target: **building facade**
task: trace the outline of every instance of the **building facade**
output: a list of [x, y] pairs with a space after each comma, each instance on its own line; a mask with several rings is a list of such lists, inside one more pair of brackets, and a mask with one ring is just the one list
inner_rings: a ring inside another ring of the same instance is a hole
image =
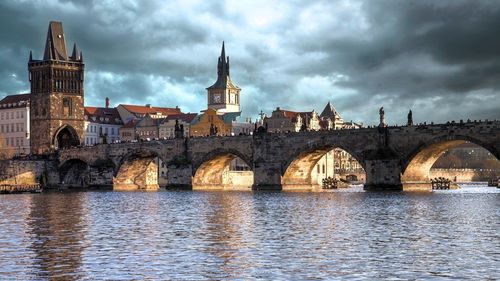
[[20, 94], [18, 95], [11, 95], [7, 96], [0, 101], [0, 159], [10, 158], [16, 155], [25, 155], [30, 153], [30, 124], [29, 120], [30, 110], [30, 94]]
[[60, 148], [75, 146], [82, 144], [84, 135], [84, 65], [82, 55], [74, 44], [72, 55], [68, 57], [62, 23], [53, 21], [49, 24], [43, 60], [34, 60], [31, 53], [28, 64], [29, 76], [31, 87], [30, 116], [31, 140], [31, 152], [37, 154], [49, 153]]
[[324, 125], [321, 127], [326, 130], [330, 130], [332, 129], [334, 130], [343, 128], [344, 124], [344, 122], [342, 118], [338, 112], [333, 105], [332, 105], [329, 101], [319, 116]]
[[170, 115], [165, 118], [161, 122], [159, 126], [159, 139], [170, 139], [176, 137], [175, 133], [175, 129], [176, 125], [182, 128], [183, 133], [183, 137], [190, 137], [190, 127], [191, 123], [197, 115], [196, 113], [188, 113], [186, 114]]
[[120, 129], [123, 125], [123, 124], [116, 108], [103, 107], [85, 107], [85, 131], [84, 142], [86, 146], [89, 146], [102, 143], [114, 143], [120, 141]]
[[120, 130], [120, 138], [121, 142], [130, 142], [137, 141], [138, 139], [137, 133], [136, 131], [136, 127], [137, 123], [141, 120], [136, 119], [132, 119], [121, 127]]
[[210, 136], [214, 135], [221, 136], [227, 136], [231, 135], [231, 123], [226, 123], [224, 120], [224, 114], [220, 113], [216, 110], [212, 108], [208, 108], [207, 110], [202, 111], [202, 113], [195, 118], [193, 120], [190, 127], [191, 136], [195, 137]]

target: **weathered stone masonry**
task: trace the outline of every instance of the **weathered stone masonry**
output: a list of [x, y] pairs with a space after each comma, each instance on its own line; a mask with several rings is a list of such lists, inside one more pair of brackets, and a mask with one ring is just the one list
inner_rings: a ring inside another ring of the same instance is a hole
[[[254, 189], [307, 189], [313, 186], [310, 176], [312, 168], [325, 152], [336, 147], [346, 150], [361, 163], [367, 174], [365, 189], [370, 190], [380, 189], [387, 190], [430, 190], [429, 177], [430, 168], [437, 158], [449, 148], [460, 143], [470, 141], [487, 149], [498, 158], [500, 150], [500, 122], [469, 122], [471, 123], [427, 125], [404, 127], [391, 127], [294, 133], [286, 134], [263, 134], [252, 136], [222, 137], [214, 137], [103, 145], [86, 148], [65, 149], [59, 152], [60, 168], [72, 162], [79, 161], [89, 166], [90, 170], [98, 168], [100, 163], [109, 163], [109, 174], [113, 173], [113, 178], [104, 177], [94, 184], [109, 184], [119, 189], [122, 183], [130, 185], [133, 178], [140, 179], [141, 169], [125, 168], [145, 158], [151, 160], [155, 157], [161, 158], [169, 167], [168, 179], [171, 186], [188, 186], [201, 185], [224, 188], [225, 183], [223, 173], [232, 158], [239, 157], [252, 168], [254, 176]], [[138, 188], [149, 188], [138, 180], [133, 183]]]

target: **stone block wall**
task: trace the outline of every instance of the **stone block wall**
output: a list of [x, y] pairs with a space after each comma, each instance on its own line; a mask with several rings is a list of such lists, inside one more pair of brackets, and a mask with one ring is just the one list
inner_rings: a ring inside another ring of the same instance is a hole
[[5, 160], [0, 162], [0, 184], [32, 184], [39, 183], [43, 173], [47, 181], [47, 186], [56, 186], [59, 182], [59, 175], [57, 171], [57, 166], [54, 161], [44, 160]]

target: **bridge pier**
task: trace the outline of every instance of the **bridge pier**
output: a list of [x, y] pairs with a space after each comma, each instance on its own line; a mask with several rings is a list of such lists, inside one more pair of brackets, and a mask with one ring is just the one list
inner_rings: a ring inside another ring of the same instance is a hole
[[167, 166], [167, 188], [171, 188], [192, 189], [193, 187], [193, 182], [192, 169], [191, 165], [178, 165], [174, 164]]
[[366, 182], [363, 188], [368, 191], [399, 191], [403, 190], [403, 186], [401, 182], [401, 168], [398, 159], [384, 159], [382, 160], [365, 160], [366, 168], [365, 170], [366, 174]]
[[281, 164], [278, 162], [256, 162], [253, 169], [254, 175], [254, 183], [252, 187], [253, 190], [273, 190], [280, 191], [282, 190], [281, 175]]

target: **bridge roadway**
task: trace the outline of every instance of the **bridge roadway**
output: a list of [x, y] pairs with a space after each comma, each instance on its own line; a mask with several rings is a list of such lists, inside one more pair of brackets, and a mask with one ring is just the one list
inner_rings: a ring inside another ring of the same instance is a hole
[[59, 167], [61, 182], [78, 185], [113, 185], [113, 189], [154, 189], [158, 187], [156, 175], [157, 163], [152, 160], [158, 157], [168, 166], [167, 179], [169, 186], [224, 188], [234, 184], [226, 177], [231, 160], [239, 156], [253, 171], [253, 190], [270, 189], [276, 190], [289, 189], [306, 189], [315, 188], [311, 175], [313, 168], [319, 159], [328, 151], [334, 148], [340, 148], [351, 154], [362, 166], [366, 173], [365, 190], [431, 190], [429, 171], [433, 164], [447, 149], [465, 142], [472, 142], [490, 151], [496, 158], [500, 160], [500, 121], [473, 122], [391, 127], [380, 127], [349, 130], [316, 131], [292, 133], [265, 133], [252, 136], [210, 137], [99, 145], [88, 147], [65, 149], [58, 152]]

